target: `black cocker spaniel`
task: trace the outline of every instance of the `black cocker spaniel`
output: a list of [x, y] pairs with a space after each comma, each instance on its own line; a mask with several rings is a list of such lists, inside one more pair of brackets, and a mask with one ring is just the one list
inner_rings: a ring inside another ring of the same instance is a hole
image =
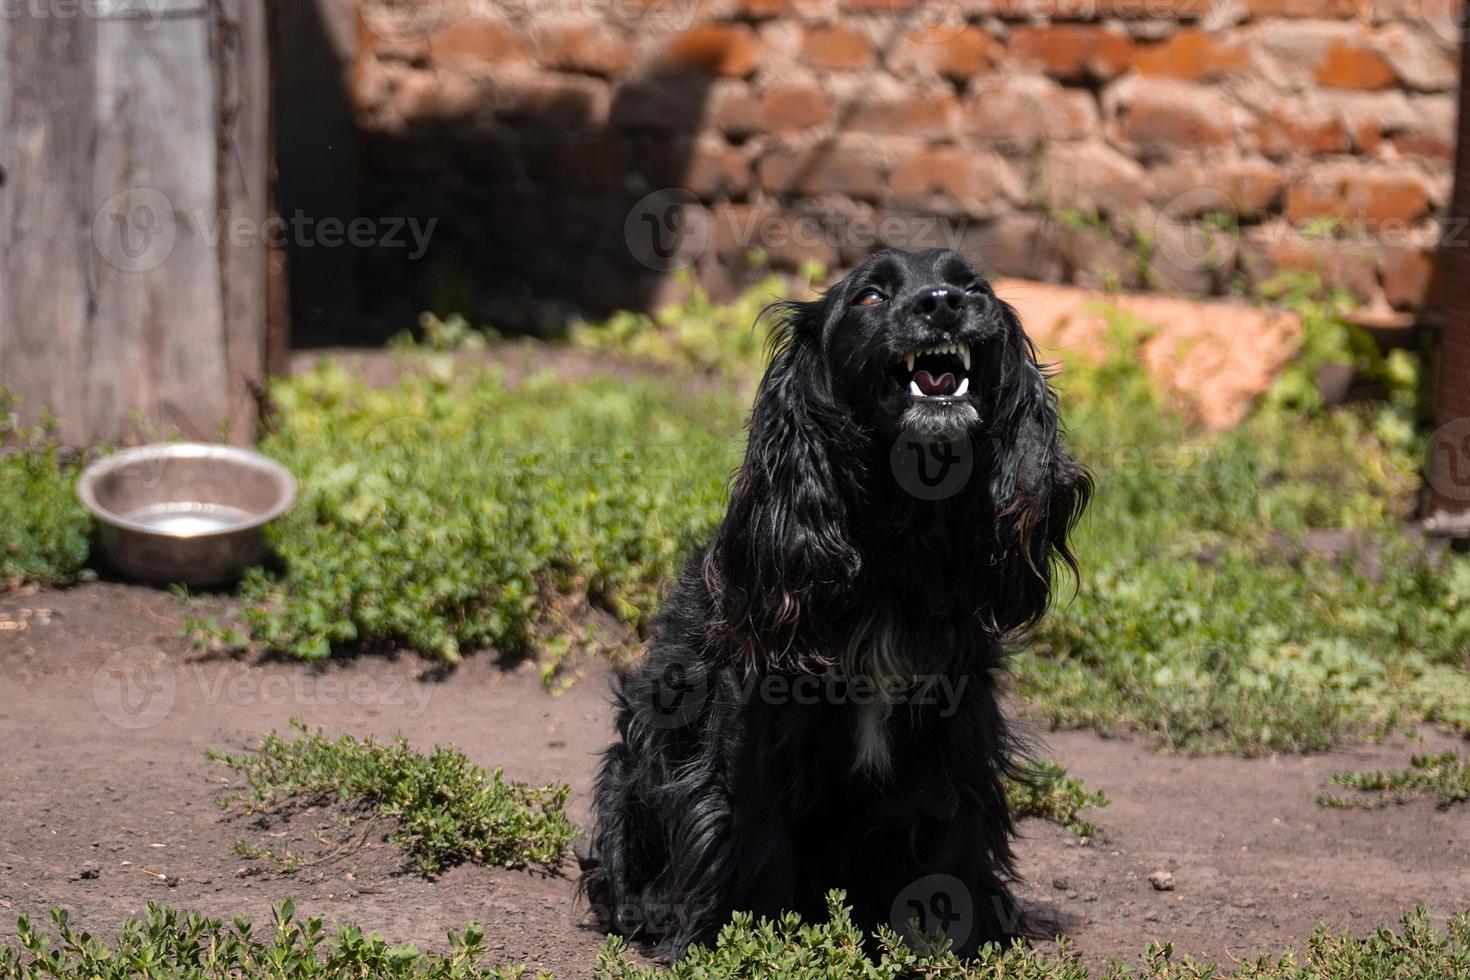
[[944, 249], [913, 254], [891, 250], [876, 254], [816, 301], [778, 304], [780, 327], [750, 420], [749, 445], [724, 519], [708, 547], [691, 559], [664, 605], [648, 655], [615, 688], [617, 743], [607, 750], [595, 788], [595, 823], [583, 859], [583, 891], [602, 926], [654, 944], [675, 958], [696, 942], [710, 942], [735, 911], [825, 917], [825, 892], [844, 888], [858, 925], [943, 931], [961, 954], [1027, 930], [1008, 886], [1014, 878], [1003, 777], [1017, 775], [1017, 748], [996, 699], [1006, 637], [1040, 619], [1050, 599], [1054, 559], [1077, 568], [1066, 539], [1089, 498], [1091, 479], [1060, 445], [1057, 402], [1015, 313], [961, 255]]

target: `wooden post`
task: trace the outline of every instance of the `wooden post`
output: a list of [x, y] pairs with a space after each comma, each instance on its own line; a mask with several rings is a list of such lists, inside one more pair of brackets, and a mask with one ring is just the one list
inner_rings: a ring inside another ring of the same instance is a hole
[[155, 0], [149, 3], [84, 5], [63, 17], [31, 5], [0, 21], [0, 68], [9, 82], [0, 89], [0, 164], [8, 177], [0, 188], [0, 385], [21, 398], [22, 417], [33, 420], [46, 408], [56, 415], [60, 439], [74, 446], [171, 437], [252, 442], [258, 425], [255, 393], [265, 378], [266, 256], [270, 153], [266, 0]]
[[[1435, 412], [1437, 428], [1430, 442], [1428, 468], [1430, 528], [1436, 532], [1457, 537], [1470, 537], [1470, 252], [1461, 235], [1450, 235], [1441, 254], [1444, 271], [1445, 316], [1436, 374]], [[1446, 227], [1457, 227], [1455, 222], [1470, 219], [1470, 63], [1470, 37], [1462, 38], [1459, 120], [1454, 189]]]

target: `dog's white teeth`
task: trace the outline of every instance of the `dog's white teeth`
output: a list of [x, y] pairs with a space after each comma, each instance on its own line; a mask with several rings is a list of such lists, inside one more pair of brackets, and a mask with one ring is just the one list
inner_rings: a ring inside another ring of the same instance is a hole
[[909, 374], [913, 374], [917, 355], [915, 352], [910, 352], [904, 357], [906, 368]]
[[960, 397], [966, 395], [968, 392], [970, 384], [969, 378], [965, 377], [961, 381], [954, 394], [955, 397]]
[[910, 395], [911, 394], [918, 397], [925, 397], [924, 393], [916, 381], [911, 380], [909, 388]]
[[971, 366], [971, 352], [968, 344], [962, 344], [958, 346], [958, 353], [965, 371], [968, 372]]

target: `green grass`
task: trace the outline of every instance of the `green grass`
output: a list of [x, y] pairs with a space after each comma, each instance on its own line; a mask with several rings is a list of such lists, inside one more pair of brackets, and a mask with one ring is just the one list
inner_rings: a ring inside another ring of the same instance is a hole
[[244, 775], [250, 792], [235, 798], [259, 809], [292, 797], [333, 797], [346, 801], [366, 800], [400, 825], [393, 839], [411, 854], [421, 872], [431, 875], [460, 861], [516, 867], [534, 864], [554, 869], [577, 832], [564, 811], [570, 789], [564, 785], [537, 787], [504, 780], [501, 770], [488, 772], [454, 749], [436, 746], [429, 756], [415, 751], [400, 736], [389, 745], [345, 736], [333, 741], [293, 720], [294, 738], [289, 741], [268, 732], [256, 752], [232, 755], [206, 749], [206, 756]]
[[255, 643], [307, 659], [322, 659], [344, 646], [407, 647], [454, 662], [466, 651], [493, 645], [511, 653], [532, 648], [534, 637], [565, 627], [552, 600], [561, 594], [583, 595], [637, 628], [655, 606], [656, 591], [691, 542], [708, 534], [721, 513], [725, 478], [735, 462], [741, 408], [725, 391], [694, 395], [675, 381], [605, 378], [569, 385], [547, 375], [523, 374], [512, 387], [501, 374], [477, 368], [435, 370], [430, 358], [388, 390], [371, 391], [332, 364], [274, 388], [282, 423], [260, 448], [290, 465], [303, 486], [298, 506], [271, 531], [285, 574], [251, 573], [242, 585], [248, 630]]
[[1365, 795], [1347, 796], [1324, 794], [1317, 799], [1322, 805], [1343, 808], [1378, 808], [1393, 803], [1403, 803], [1428, 796], [1435, 797], [1441, 809], [1470, 799], [1470, 762], [1455, 751], [1436, 754], [1421, 754], [1413, 757], [1407, 769], [1390, 772], [1379, 771], [1362, 773], [1346, 772], [1333, 773], [1329, 781], [1334, 784], [1354, 789]]
[[860, 977], [868, 980], [1013, 978], [1017, 980], [1201, 980], [1227, 976], [1243, 980], [1317, 980], [1323, 978], [1393, 977], [1402, 980], [1436, 980], [1467, 975], [1470, 970], [1470, 914], [1461, 914], [1442, 929], [1432, 925], [1422, 909], [1403, 919], [1398, 933], [1384, 927], [1363, 939], [1319, 929], [1308, 939], [1304, 950], [1242, 963], [1232, 969], [1175, 955], [1172, 945], [1149, 944], [1138, 967], [1115, 963], [1095, 971], [1078, 961], [1070, 944], [1064, 941], [1048, 951], [988, 945], [975, 960], [961, 960], [946, 950], [914, 951], [886, 929], [879, 933], [879, 957], [875, 960], [864, 953], [863, 934], [853, 926], [840, 892], [829, 895], [829, 922], [804, 925], [796, 915], [756, 922], [742, 914], [722, 931], [713, 949], [696, 948], [670, 969], [631, 963], [621, 940], [610, 939], [599, 959], [598, 976], [620, 980], [692, 980], [718, 977], [805, 978]]
[[64, 457], [45, 425], [26, 429], [19, 425], [9, 396], [0, 388], [0, 592], [10, 583], [68, 584], [84, 574], [89, 551], [90, 520], [77, 501], [73, 490], [80, 468], [76, 462]]
[[[696, 947], [674, 967], [649, 966], [630, 958], [622, 940], [609, 939], [599, 955], [596, 976], [610, 980], [695, 980], [699, 978], [782, 978], [786, 980], [831, 980], [835, 978], [957, 980], [1004, 977], [1020, 980], [1198, 980], [1227, 976], [1243, 980], [1394, 977], [1398, 980], [1438, 980], [1470, 974], [1470, 914], [1461, 914], [1442, 927], [1432, 924], [1422, 910], [1404, 918], [1398, 930], [1382, 928], [1363, 938], [1317, 930], [1301, 951], [1263, 957], [1226, 969], [1176, 956], [1171, 946], [1148, 945], [1137, 966], [1113, 964], [1095, 971], [1078, 962], [1070, 945], [1042, 951], [991, 946], [973, 961], [961, 961], [948, 952], [913, 952], [888, 931], [881, 935], [877, 960], [867, 955], [839, 892], [829, 897], [829, 922], [804, 924], [795, 916], [757, 922], [742, 914], [723, 930], [712, 950]], [[153, 904], [145, 917], [128, 919], [115, 942], [106, 943], [72, 927], [64, 910], [53, 911], [49, 931], [20, 916], [14, 943], [0, 943], [0, 978], [66, 978], [70, 980], [131, 980], [136, 977], [202, 978], [271, 977], [280, 980], [363, 977], [409, 980], [504, 980], [525, 975], [521, 967], [482, 965], [487, 953], [484, 928], [474, 923], [448, 935], [447, 954], [424, 953], [409, 945], [395, 945], [349, 924], [329, 934], [320, 916], [297, 922], [293, 904], [288, 900], [275, 908], [271, 927], [259, 930], [243, 916], [228, 922]]]
[[[1470, 562], [1452, 554], [1432, 562], [1402, 523], [1420, 482], [1413, 398], [1420, 380], [1411, 358], [1377, 358], [1304, 286], [1286, 284], [1282, 296], [1307, 314], [1308, 350], [1256, 412], [1234, 431], [1206, 434], [1168, 406], [1137, 365], [1136, 347], [1147, 326], [1115, 317], [1114, 357], [1104, 363], [1067, 362], [1058, 380], [1072, 448], [1098, 475], [1098, 492], [1075, 542], [1084, 572], [1075, 598], [1066, 590], [1014, 663], [1017, 689], [1036, 716], [1055, 725], [1145, 732], [1170, 750], [1260, 753], [1324, 748], [1342, 737], [1375, 737], [1398, 725], [1425, 721], [1470, 732]], [[405, 377], [385, 390], [371, 390], [333, 364], [272, 388], [282, 414], [261, 448], [285, 461], [302, 481], [300, 504], [270, 531], [280, 565], [250, 573], [239, 590], [244, 627], [215, 626], [215, 638], [316, 660], [344, 650], [408, 648], [449, 661], [483, 647], [542, 655], [549, 684], [573, 649], [623, 649], [632, 634], [589, 636], [577, 605], [601, 607], [641, 632], [687, 546], [708, 536], [721, 515], [760, 354], [748, 320], [774, 289], [766, 286], [727, 308], [699, 295], [659, 317], [623, 316], [602, 333], [583, 327], [575, 342], [668, 365], [668, 377], [605, 377], [568, 384], [523, 366], [509, 376], [457, 363], [443, 349], [464, 341], [464, 324], [432, 331], [428, 347], [404, 353]], [[85, 526], [69, 502], [69, 471], [45, 451], [0, 461], [0, 473], [22, 489], [0, 494], [9, 574], [65, 582], [83, 567]], [[1394, 393], [1385, 405], [1328, 411], [1305, 388], [1314, 365], [1346, 359], [1379, 373]]]
[[[1449, 555], [1435, 568], [1421, 544], [1403, 533], [1403, 514], [1417, 481], [1417, 454], [1380, 434], [1376, 418], [1346, 411], [1300, 413], [1265, 407], [1235, 430], [1213, 435], [1200, 432], [1166, 407], [1135, 366], [1129, 336], [1139, 325], [1120, 323], [1115, 358], [1100, 366], [1067, 365], [1060, 380], [1072, 446], [1097, 474], [1099, 490], [1075, 542], [1083, 572], [1076, 599], [1064, 595], [1015, 664], [1018, 690], [1039, 714], [1058, 725], [1144, 730], [1172, 749], [1257, 752], [1324, 748], [1343, 735], [1377, 735], [1400, 722], [1426, 720], [1470, 728], [1470, 563]], [[1310, 547], [1315, 532], [1349, 544], [1330, 556]]]
[[35, 980], [45, 977], [85, 980], [134, 980], [138, 978], [276, 978], [282, 980], [359, 977], [392, 980], [510, 980], [526, 975], [524, 968], [480, 966], [485, 954], [484, 929], [472, 923], [459, 934], [450, 932], [448, 955], [425, 955], [408, 945], [391, 945], [376, 934], [365, 934], [356, 926], [342, 926], [330, 937], [320, 916], [297, 923], [293, 903], [287, 900], [275, 908], [272, 929], [257, 931], [249, 919], [237, 916], [231, 923], [150, 903], [146, 917], [127, 919], [115, 943], [106, 943], [72, 927], [65, 910], [53, 910], [49, 933], [23, 916], [18, 919], [15, 945], [0, 943], [0, 978]]

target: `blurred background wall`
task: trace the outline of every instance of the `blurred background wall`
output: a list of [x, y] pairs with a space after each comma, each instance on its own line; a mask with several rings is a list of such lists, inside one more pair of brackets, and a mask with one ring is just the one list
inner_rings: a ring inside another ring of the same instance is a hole
[[[353, 331], [429, 308], [524, 329], [548, 326], [572, 310], [649, 306], [671, 289], [668, 270], [686, 264], [719, 295], [748, 277], [743, 254], [759, 247], [779, 269], [814, 260], [841, 267], [880, 245], [958, 245], [999, 273], [1091, 285], [1204, 294], [1246, 293], [1282, 269], [1314, 272], [1374, 307], [1416, 311], [1433, 303], [1440, 238], [1470, 231], [1440, 225], [1451, 188], [1460, 23], [1454, 0], [638, 0], [314, 0], [282, 11], [280, 136], [282, 212], [299, 203], [337, 213], [434, 216], [439, 222], [425, 256], [396, 247], [293, 259], [297, 339], [330, 334], [330, 312], [303, 317], [314, 284], [352, 282]], [[695, 199], [703, 221], [694, 248], [668, 262], [629, 246], [634, 223], [674, 235], [668, 203]]]

